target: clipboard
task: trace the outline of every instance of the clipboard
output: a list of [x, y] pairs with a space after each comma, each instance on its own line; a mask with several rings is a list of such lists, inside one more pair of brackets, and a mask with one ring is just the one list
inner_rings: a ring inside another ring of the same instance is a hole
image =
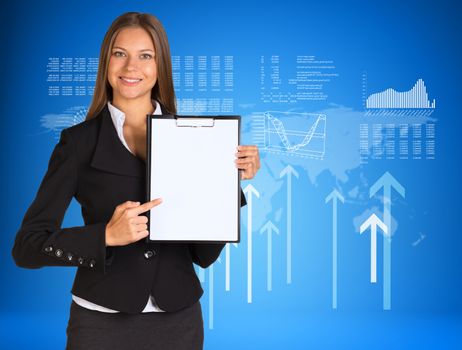
[[147, 152], [146, 157], [147, 201], [160, 197], [164, 201], [147, 213], [148, 219], [149, 242], [190, 242], [215, 243], [240, 242], [240, 218], [241, 196], [239, 172], [235, 164], [237, 148], [240, 142], [240, 116], [189, 116], [167, 115], [147, 115]]

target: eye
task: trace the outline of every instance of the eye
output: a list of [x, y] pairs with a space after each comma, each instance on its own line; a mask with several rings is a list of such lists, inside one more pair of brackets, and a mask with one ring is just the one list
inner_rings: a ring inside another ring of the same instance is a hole
[[114, 51], [113, 54], [115, 57], [120, 57], [124, 56], [124, 53], [121, 51]]
[[146, 54], [142, 54], [141, 57], [143, 59], [152, 59], [153, 56], [149, 54], [145, 53]]

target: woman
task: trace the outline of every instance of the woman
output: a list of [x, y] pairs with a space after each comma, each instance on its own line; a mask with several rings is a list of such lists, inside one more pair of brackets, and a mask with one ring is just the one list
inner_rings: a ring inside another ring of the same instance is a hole
[[[153, 15], [131, 12], [122, 15], [114, 21], [106, 34], [101, 48], [98, 74], [92, 103], [85, 121], [62, 131], [60, 141], [53, 151], [48, 168], [33, 202], [26, 213], [16, 238], [13, 253], [16, 265], [28, 268], [38, 268], [44, 266], [78, 266], [72, 290], [72, 301], [67, 332], [67, 349], [201, 349], [203, 345], [203, 322], [199, 299], [203, 292], [194, 270], [193, 262], [205, 268], [213, 264], [225, 244], [146, 243], [148, 218], [142, 214], [161, 204], [161, 198], [141, 204], [145, 199], [146, 114], [176, 114], [168, 40], [161, 24]], [[236, 165], [243, 179], [252, 179], [260, 166], [258, 149], [254, 146], [238, 146]], [[81, 205], [85, 226], [61, 229], [62, 218], [73, 196]]]

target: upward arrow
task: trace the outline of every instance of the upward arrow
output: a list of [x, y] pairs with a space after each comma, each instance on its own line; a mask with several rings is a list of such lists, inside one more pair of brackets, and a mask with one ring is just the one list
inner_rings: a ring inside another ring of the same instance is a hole
[[360, 227], [360, 232], [361, 234], [365, 231], [371, 226], [371, 283], [376, 283], [377, 279], [376, 268], [376, 249], [377, 251], [376, 245], [377, 227], [378, 225], [385, 234], [389, 233], [388, 232], [387, 226], [374, 214], [372, 214]]
[[[384, 222], [390, 232], [391, 230], [391, 189], [393, 188], [403, 197], [405, 197], [405, 188], [387, 171], [374, 183], [370, 189], [370, 198], [382, 188], [384, 192], [383, 199], [383, 204]], [[391, 232], [389, 234], [383, 236], [383, 307], [386, 311], [391, 309]]]
[[248, 252], [247, 257], [247, 283], [248, 287], [247, 292], [247, 299], [248, 303], [252, 303], [252, 193], [258, 198], [260, 193], [250, 184], [244, 188], [244, 193], [249, 195], [247, 199], [247, 234], [248, 238], [247, 251]]
[[280, 176], [280, 177], [284, 177], [282, 176], [287, 175], [289, 178], [291, 175], [295, 175], [298, 179], [299, 175], [291, 165], [288, 165], [281, 171]]
[[332, 222], [333, 240], [332, 257], [333, 261], [332, 266], [333, 270], [332, 277], [332, 305], [333, 309], [337, 309], [337, 199], [344, 203], [344, 199], [342, 195], [335, 189], [325, 198], [325, 204], [332, 200], [333, 204], [333, 220]]
[[292, 203], [291, 196], [292, 192], [291, 188], [291, 184], [292, 174], [298, 178], [299, 174], [294, 170], [292, 166], [288, 165], [280, 172], [280, 177], [287, 176], [287, 284], [291, 284], [292, 280], [291, 267], [291, 260], [292, 262], [291, 255], [292, 239], [291, 224], [291, 201]]
[[337, 202], [337, 200], [340, 200], [343, 204], [344, 202], [344, 197], [335, 189], [326, 197], [325, 202], [326, 203], [327, 203], [332, 200], [334, 204], [335, 206]]
[[[215, 262], [208, 267], [209, 273], [209, 303], [209, 329], [213, 329], [214, 325], [214, 266], [216, 262]], [[220, 263], [221, 263], [221, 257], [219, 256], [216, 261]]]
[[[258, 199], [259, 197], [259, 192], [250, 184], [248, 184], [243, 190], [245, 194], [254, 194]], [[248, 196], [250, 197], [245, 199], [247, 199], [247, 202], [251, 201], [252, 196]]]
[[[225, 257], [225, 289], [226, 291], [230, 291], [230, 243], [227, 243], [225, 247], [226, 256]], [[232, 243], [237, 249], [238, 245], [237, 243], [236, 243]]]
[[405, 197], [405, 188], [387, 171], [378, 179], [370, 189], [370, 198], [382, 188], [384, 188], [384, 191], [387, 192], [392, 188], [393, 188], [403, 197]]
[[279, 231], [275, 225], [270, 221], [269, 221], [261, 228], [260, 233], [264, 233], [266, 230], [267, 236], [268, 234], [267, 255], [267, 290], [270, 291], [272, 290], [272, 234], [273, 230], [277, 234], [279, 234]]

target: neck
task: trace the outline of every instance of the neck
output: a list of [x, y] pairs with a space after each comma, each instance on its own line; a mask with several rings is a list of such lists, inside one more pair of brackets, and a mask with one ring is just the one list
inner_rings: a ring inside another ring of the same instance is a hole
[[123, 99], [115, 97], [111, 103], [114, 106], [125, 113], [125, 121], [124, 123], [126, 126], [135, 127], [145, 126], [146, 122], [146, 114], [153, 114], [155, 110], [155, 104], [154, 107], [150, 98], [148, 99], [144, 98], [143, 100], [137, 99]]

